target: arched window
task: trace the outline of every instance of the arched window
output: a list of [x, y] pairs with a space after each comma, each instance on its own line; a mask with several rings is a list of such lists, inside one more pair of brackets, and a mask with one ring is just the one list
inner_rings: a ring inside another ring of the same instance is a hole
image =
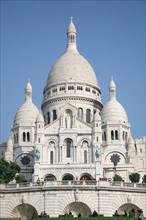
[[125, 131], [123, 131], [123, 135], [122, 136], [124, 142], [125, 139]]
[[83, 121], [83, 109], [82, 108], [78, 108], [78, 118], [82, 119]]
[[30, 139], [30, 134], [31, 133], [27, 132], [27, 140], [29, 143]]
[[51, 151], [50, 154], [50, 164], [53, 164], [53, 151]]
[[19, 139], [18, 132], [16, 135], [16, 141], [18, 144]]
[[60, 89], [60, 91], [64, 91], [65, 90], [65, 86], [61, 86]]
[[87, 163], [87, 150], [84, 150], [84, 163]]
[[87, 88], [86, 86], [85, 91], [90, 92], [90, 88], [88, 86]]
[[90, 116], [91, 118], [91, 111], [92, 110], [88, 109], [86, 111], [86, 121], [87, 123], [91, 123]]
[[23, 142], [26, 142], [26, 135], [24, 131], [23, 134]]
[[106, 140], [106, 132], [104, 130], [103, 138], [105, 142]]
[[127, 132], [125, 132], [125, 138], [126, 142], [127, 140], [128, 135]]
[[115, 139], [118, 140], [118, 131], [116, 129], [115, 134]]
[[50, 112], [48, 112], [47, 115], [47, 124], [50, 124]]
[[57, 115], [56, 110], [53, 110], [53, 121], [57, 119]]
[[52, 90], [53, 93], [57, 92], [57, 88], [55, 86]]
[[68, 86], [68, 90], [74, 90], [74, 86], [73, 85], [69, 85], [71, 86]]
[[14, 133], [14, 143], [16, 143], [16, 137]]
[[65, 140], [66, 148], [66, 157], [69, 158], [71, 157], [71, 150], [72, 140], [71, 139], [67, 139]]
[[77, 90], [81, 90], [82, 92], [83, 88], [82, 86], [81, 86], [77, 86]]
[[46, 126], [46, 118], [44, 114], [44, 122]]
[[112, 129], [111, 134], [111, 140], [114, 140], [114, 131]]

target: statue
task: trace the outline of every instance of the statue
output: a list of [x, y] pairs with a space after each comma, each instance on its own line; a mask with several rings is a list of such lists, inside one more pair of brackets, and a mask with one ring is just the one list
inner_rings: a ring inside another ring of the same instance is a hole
[[96, 147], [96, 151], [95, 154], [96, 158], [99, 158], [100, 154], [100, 149], [97, 145]]
[[40, 158], [40, 150], [37, 148], [36, 147], [34, 154], [36, 160], [39, 160]]
[[66, 128], [71, 128], [71, 118], [69, 114], [67, 114], [66, 119]]

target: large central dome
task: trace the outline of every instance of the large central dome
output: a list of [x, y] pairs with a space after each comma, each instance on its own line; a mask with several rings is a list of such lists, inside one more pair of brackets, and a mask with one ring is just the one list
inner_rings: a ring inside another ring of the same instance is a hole
[[48, 86], [57, 83], [62, 83], [70, 81], [81, 83], [88, 83], [97, 87], [97, 80], [94, 72], [91, 66], [87, 60], [82, 56], [79, 53], [75, 52], [67, 51], [53, 66], [49, 74], [48, 80], [47, 83]]
[[65, 83], [70, 81], [73, 82], [84, 83], [92, 85], [96, 87], [98, 87], [98, 85], [95, 73], [93, 69], [87, 60], [82, 56], [79, 53], [76, 46], [76, 29], [71, 19], [71, 22], [68, 28], [67, 37], [67, 50], [65, 54], [61, 56], [58, 60], [53, 66], [49, 74], [46, 87], [50, 87], [51, 85], [61, 83]]

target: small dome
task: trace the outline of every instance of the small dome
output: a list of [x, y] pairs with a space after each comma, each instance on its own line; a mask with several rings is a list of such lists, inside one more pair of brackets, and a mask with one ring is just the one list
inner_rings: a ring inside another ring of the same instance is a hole
[[43, 117], [41, 113], [39, 113], [36, 120], [38, 121], [36, 122], [43, 122], [44, 124], [44, 120]]
[[28, 82], [26, 86], [26, 90], [32, 90], [32, 87], [29, 81]]
[[101, 120], [101, 117], [98, 111], [96, 111], [96, 113], [94, 115], [94, 121], [98, 121]]
[[110, 90], [114, 89], [115, 91], [116, 87], [116, 86], [113, 80], [111, 80], [110, 83], [109, 89], [112, 89]]
[[111, 80], [109, 88], [110, 95], [110, 99], [102, 110], [101, 113], [102, 122], [107, 123], [105, 122], [118, 123], [124, 123], [128, 124], [128, 118], [126, 112], [123, 107], [116, 99], [116, 86], [113, 80]]
[[7, 148], [11, 148], [13, 145], [11, 137], [10, 137], [7, 143]]
[[114, 123], [116, 123], [114, 122], [119, 123], [117, 122], [126, 123], [127, 125], [128, 121], [127, 115], [122, 105], [115, 99], [110, 99], [112, 100], [108, 101], [104, 108], [102, 109], [101, 113], [101, 117], [103, 122], [109, 122], [109, 121]]
[[31, 124], [36, 122], [37, 114], [38, 116], [39, 112], [37, 108], [32, 102], [28, 101], [26, 101], [18, 110], [16, 113], [14, 120], [14, 127], [17, 123], [18, 126], [19, 122], [22, 126], [22, 124], [26, 124], [31, 125]]
[[[38, 109], [37, 108], [32, 102], [32, 87], [30, 83], [31, 82], [28, 82], [26, 87], [25, 90], [25, 100], [24, 105], [23, 103], [21, 107], [20, 107], [16, 113], [14, 120], [14, 126], [19, 125], [17, 124], [31, 125], [31, 124], [36, 122], [36, 119], [39, 113]], [[29, 89], [30, 91], [30, 92], [28, 91]]]
[[134, 144], [134, 138], [133, 140], [132, 136], [130, 136], [128, 142], [128, 144]]
[[68, 33], [72, 32], [76, 33], [76, 29], [74, 24], [71, 20], [69, 27], [68, 28]]

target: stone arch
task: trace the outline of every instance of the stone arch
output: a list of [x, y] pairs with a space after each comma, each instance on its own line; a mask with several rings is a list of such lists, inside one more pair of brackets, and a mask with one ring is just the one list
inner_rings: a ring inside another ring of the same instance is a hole
[[12, 216], [15, 218], [19, 218], [24, 217], [28, 219], [32, 219], [33, 217], [37, 217], [38, 215], [37, 211], [32, 205], [25, 203], [24, 204], [22, 200], [22, 204], [19, 205], [15, 207], [12, 211]]
[[65, 207], [64, 212], [65, 215], [67, 213], [68, 215], [70, 211], [74, 217], [77, 217], [80, 212], [81, 216], [88, 216], [92, 214], [91, 210], [89, 206], [82, 202], [73, 202], [69, 204]]
[[73, 124], [73, 114], [72, 110], [68, 109], [66, 109], [64, 113], [65, 121], [65, 128], [68, 128], [66, 129], [70, 128], [69, 129], [72, 128]]
[[72, 174], [68, 173], [67, 173], [63, 175], [62, 180], [75, 180], [74, 176]]
[[140, 209], [140, 208], [134, 204], [132, 203], [126, 203], [122, 205], [117, 209], [117, 210], [120, 215], [124, 215], [124, 210], [127, 214], [128, 217], [129, 215], [131, 210], [134, 209], [137, 214], [138, 209], [139, 211]]
[[45, 182], [50, 181], [56, 181], [57, 179], [55, 175], [51, 174], [47, 174], [44, 176], [44, 180]]
[[104, 159], [104, 163], [107, 164], [112, 164], [111, 159], [110, 159], [113, 154], [115, 154], [119, 155], [120, 159], [120, 160], [117, 165], [118, 167], [118, 164], [125, 164], [126, 160], [126, 158], [124, 154], [124, 153], [119, 150], [120, 151], [113, 150], [112, 151], [108, 151], [103, 159]]
[[72, 153], [73, 149], [72, 151], [73, 145], [73, 140], [70, 138], [66, 138], [63, 143], [64, 146], [66, 146], [66, 156], [67, 158], [71, 158], [72, 157]]
[[48, 145], [49, 149], [50, 147], [53, 148], [57, 145], [56, 144], [55, 140], [49, 140]]
[[79, 107], [77, 111], [78, 118], [82, 120], [83, 120], [84, 112], [83, 108], [81, 107]]
[[89, 142], [88, 140], [83, 140], [82, 143], [82, 148], [86, 148], [87, 147], [88, 148], [90, 143]]
[[87, 142], [88, 143], [88, 147], [90, 147], [91, 139], [89, 138], [83, 138], [81, 137], [78, 141], [77, 145], [82, 146], [83, 142]]
[[91, 174], [87, 173], [84, 173], [80, 175], [79, 179], [82, 180], [93, 180], [94, 179]]

